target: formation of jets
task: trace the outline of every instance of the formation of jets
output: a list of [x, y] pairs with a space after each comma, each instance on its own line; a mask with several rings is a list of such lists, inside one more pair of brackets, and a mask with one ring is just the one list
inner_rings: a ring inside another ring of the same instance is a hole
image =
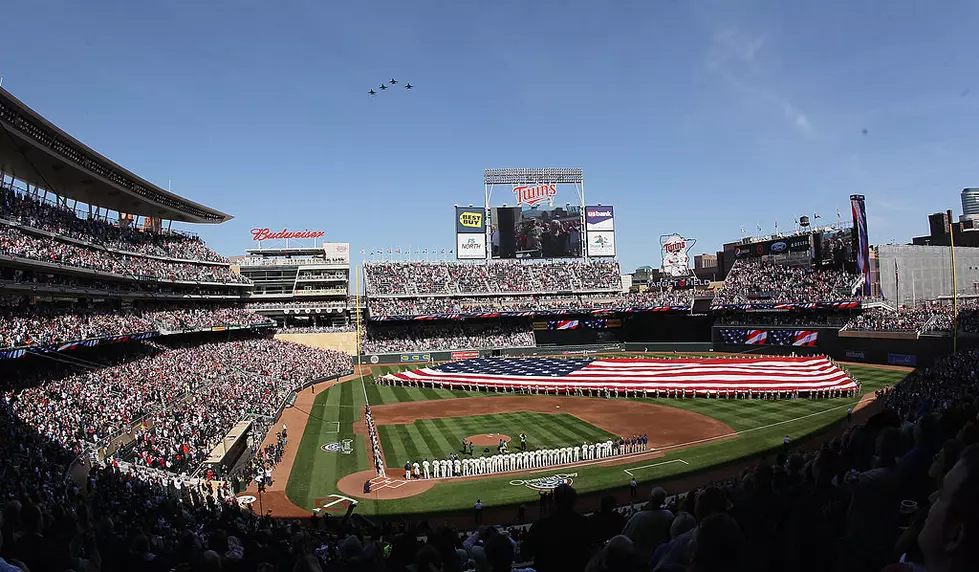
[[[382, 83], [377, 89], [381, 91], [385, 91], [389, 89], [389, 85], [392, 86], [399, 84], [398, 80], [392, 78], [386, 83]], [[368, 92], [368, 96], [375, 96], [378, 92], [372, 88]], [[408, 90], [412, 89], [414, 87], [411, 83], [407, 83], [403, 86]]]

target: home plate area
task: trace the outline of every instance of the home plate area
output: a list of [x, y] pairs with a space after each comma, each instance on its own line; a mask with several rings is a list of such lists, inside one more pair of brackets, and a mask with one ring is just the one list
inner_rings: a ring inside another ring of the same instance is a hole
[[395, 479], [388, 477], [383, 477], [379, 476], [371, 479], [371, 488], [372, 492], [387, 488], [392, 489], [397, 489], [410, 484], [410, 482], [402, 479]]

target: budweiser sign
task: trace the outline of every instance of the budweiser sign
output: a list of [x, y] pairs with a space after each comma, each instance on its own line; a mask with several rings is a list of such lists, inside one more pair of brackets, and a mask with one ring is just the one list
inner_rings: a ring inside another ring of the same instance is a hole
[[543, 184], [534, 186], [522, 185], [514, 185], [513, 190], [518, 204], [535, 205], [545, 201], [552, 202], [553, 197], [557, 194], [556, 184]]
[[278, 232], [272, 232], [270, 228], [267, 227], [263, 228], [255, 228], [251, 229], [253, 240], [257, 241], [283, 239], [314, 239], [323, 237], [326, 233], [322, 231], [312, 231], [308, 230], [300, 231], [288, 231], [286, 228]]

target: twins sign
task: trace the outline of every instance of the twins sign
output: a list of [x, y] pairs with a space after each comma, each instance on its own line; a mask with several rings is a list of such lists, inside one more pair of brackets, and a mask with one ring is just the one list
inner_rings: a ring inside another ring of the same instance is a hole
[[532, 206], [546, 201], [553, 207], [553, 199], [557, 192], [556, 184], [527, 185], [513, 185], [513, 191], [518, 205], [525, 205]]
[[676, 233], [668, 235], [662, 235], [660, 238], [662, 253], [662, 272], [668, 276], [673, 277], [687, 276], [690, 272], [688, 251], [696, 244], [696, 239], [688, 239]]

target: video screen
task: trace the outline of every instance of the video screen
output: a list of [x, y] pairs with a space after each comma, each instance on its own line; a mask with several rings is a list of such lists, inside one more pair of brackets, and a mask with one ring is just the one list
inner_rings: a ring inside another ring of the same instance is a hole
[[491, 209], [491, 231], [492, 257], [501, 259], [524, 258], [577, 258], [582, 256], [582, 233], [581, 210], [579, 206], [563, 206], [557, 207], [536, 206], [532, 207], [500, 207]]
[[842, 229], [823, 233], [821, 243], [821, 254], [820, 258], [822, 265], [840, 267], [855, 260], [855, 252], [853, 242], [853, 233], [851, 229]]

